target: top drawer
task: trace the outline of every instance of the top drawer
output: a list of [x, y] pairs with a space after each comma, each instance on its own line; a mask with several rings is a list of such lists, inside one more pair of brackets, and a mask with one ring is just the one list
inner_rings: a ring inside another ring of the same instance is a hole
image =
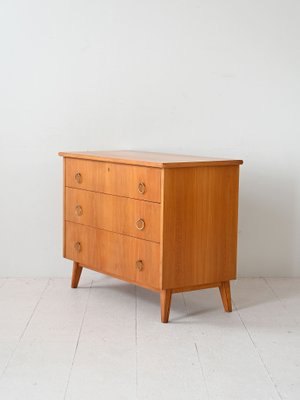
[[66, 158], [66, 174], [65, 178], [66, 186], [99, 192], [156, 202], [160, 202], [160, 194], [161, 170], [157, 168], [135, 166], [120, 164], [69, 158]]

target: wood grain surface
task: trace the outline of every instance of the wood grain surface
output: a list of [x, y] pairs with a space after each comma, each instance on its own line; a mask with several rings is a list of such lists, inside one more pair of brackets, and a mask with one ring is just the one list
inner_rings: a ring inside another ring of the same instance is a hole
[[198, 166], [211, 166], [237, 165], [242, 164], [243, 160], [238, 160], [222, 158], [216, 158], [204, 156], [196, 156], [177, 154], [126, 150], [121, 150], [119, 151], [97, 151], [75, 152], [60, 152], [59, 155], [70, 158], [101, 161], [113, 163], [135, 165], [164, 168], [172, 168]]
[[164, 170], [163, 231], [163, 253], [162, 257], [163, 267], [162, 287], [165, 289], [219, 282], [236, 278], [237, 223], [238, 211], [238, 186], [239, 166], [229, 166], [225, 167], [211, 167], [176, 169]]

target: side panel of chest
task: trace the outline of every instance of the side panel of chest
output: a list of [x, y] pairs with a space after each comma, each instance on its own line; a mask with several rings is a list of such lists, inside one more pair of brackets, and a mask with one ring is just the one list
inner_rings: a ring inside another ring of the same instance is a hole
[[164, 170], [163, 226], [163, 248], [162, 261], [163, 267], [162, 288], [178, 288], [209, 284], [236, 278], [237, 223], [238, 213], [238, 190], [239, 166], [212, 166], [210, 167], [198, 167], [171, 169]]

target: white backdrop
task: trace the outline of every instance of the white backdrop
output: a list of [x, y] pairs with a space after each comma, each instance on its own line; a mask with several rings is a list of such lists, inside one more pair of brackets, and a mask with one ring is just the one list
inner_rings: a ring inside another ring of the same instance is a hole
[[204, 1], [180, 0], [68, 0], [2, 0], [0, 4], [0, 175], [0, 226], [1, 276], [67, 276], [70, 272], [70, 262], [62, 259], [62, 163], [56, 152], [64, 150], [137, 149], [245, 159], [241, 168], [239, 254], [239, 276], [300, 276], [300, 2], [296, 0], [208, 0]]

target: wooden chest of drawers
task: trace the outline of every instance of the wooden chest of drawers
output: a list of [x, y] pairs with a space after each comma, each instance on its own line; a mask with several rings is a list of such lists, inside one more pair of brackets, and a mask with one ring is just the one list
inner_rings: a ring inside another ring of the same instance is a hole
[[144, 287], [160, 292], [162, 322], [168, 322], [172, 293], [215, 287], [219, 287], [225, 311], [231, 311], [230, 281], [236, 277], [239, 166], [243, 161], [154, 153], [127, 151], [93, 152], [59, 153], [64, 159], [64, 257], [73, 261], [72, 287], [77, 287], [83, 266]]

